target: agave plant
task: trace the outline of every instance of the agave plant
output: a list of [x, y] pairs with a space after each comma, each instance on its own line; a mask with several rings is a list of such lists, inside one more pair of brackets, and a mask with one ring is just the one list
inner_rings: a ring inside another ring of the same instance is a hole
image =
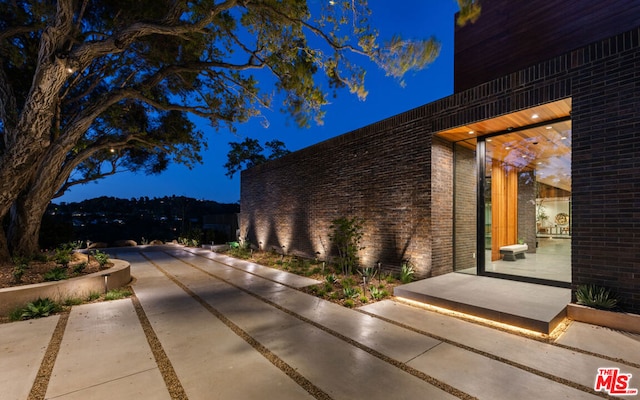
[[20, 315], [20, 319], [31, 319], [35, 318], [46, 317], [60, 310], [60, 306], [55, 302], [48, 298], [39, 298], [33, 302], [27, 304]]
[[618, 304], [618, 299], [607, 288], [591, 284], [579, 285], [576, 291], [576, 298], [578, 304], [600, 309], [607, 310], [615, 309]]
[[409, 262], [404, 262], [402, 265], [401, 270], [400, 279], [402, 283], [409, 283], [413, 280], [414, 270], [413, 265]]

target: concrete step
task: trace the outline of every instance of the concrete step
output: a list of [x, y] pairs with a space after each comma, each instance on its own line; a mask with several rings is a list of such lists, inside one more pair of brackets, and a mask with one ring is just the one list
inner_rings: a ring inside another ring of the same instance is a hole
[[566, 315], [566, 305], [571, 301], [571, 293], [570, 289], [554, 287], [495, 278], [458, 273], [451, 273], [395, 287], [394, 296], [440, 307], [459, 312], [547, 334], [553, 331]]

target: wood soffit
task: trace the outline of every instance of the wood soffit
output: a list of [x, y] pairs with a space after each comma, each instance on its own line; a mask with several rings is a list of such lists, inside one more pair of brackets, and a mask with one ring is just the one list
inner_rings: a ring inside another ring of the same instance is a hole
[[[536, 171], [537, 181], [568, 191], [571, 191], [571, 123], [570, 118], [571, 98], [554, 102], [494, 118], [465, 125], [439, 132], [435, 135], [475, 151], [477, 137], [490, 137], [487, 141], [487, 157], [494, 162], [498, 161], [522, 170]], [[497, 136], [490, 136], [497, 133], [505, 133]]]

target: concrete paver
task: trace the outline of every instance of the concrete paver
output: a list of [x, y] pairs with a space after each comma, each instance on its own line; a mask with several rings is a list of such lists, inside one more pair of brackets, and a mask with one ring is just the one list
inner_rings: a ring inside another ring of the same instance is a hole
[[435, 377], [480, 399], [595, 399], [599, 397], [557, 383], [526, 371], [458, 347], [443, 343], [432, 350], [411, 361], [408, 365]]
[[[398, 398], [413, 398], [418, 395], [429, 394], [438, 398], [449, 398], [450, 396], [428, 383], [405, 373], [358, 348], [294, 317], [236, 288], [225, 291], [226, 296], [213, 295], [209, 288], [216, 283], [216, 279], [177, 260], [163, 263], [163, 267], [170, 273], [180, 277], [182, 282], [264, 346], [268, 348], [297, 371], [312, 381], [321, 389], [335, 398], [388, 398], [394, 385], [401, 385], [409, 388]], [[254, 276], [246, 277], [246, 272], [236, 271], [228, 275], [228, 279], [242, 287], [252, 283], [263, 291], [283, 290], [300, 293], [277, 283]], [[148, 253], [147, 257], [155, 258], [153, 253]], [[333, 310], [344, 310], [341, 306]]]
[[[441, 342], [433, 339], [371, 317], [364, 314], [358, 313], [341, 306], [272, 282], [264, 281], [257, 283], [260, 277], [253, 277], [250, 282], [235, 278], [233, 273], [226, 276], [231, 282], [272, 302], [279, 306], [349, 338], [396, 360], [406, 362]], [[200, 262], [202, 268], [214, 274], [218, 274], [221, 267], [217, 262]], [[232, 308], [236, 302], [228, 302]], [[235, 275], [245, 275], [237, 271]], [[206, 287], [212, 285], [207, 282]], [[225, 309], [225, 314], [229, 311]]]
[[59, 320], [59, 316], [52, 316], [44, 319], [23, 321], [6, 324], [0, 324], [0, 379], [1, 397], [9, 399], [26, 399], [28, 396], [39, 369], [53, 333]]
[[[169, 399], [169, 395], [130, 299], [123, 299], [109, 302], [89, 304], [73, 307], [69, 319], [47, 390], [47, 398], [66, 399], [77, 398], [112, 399], [116, 393], [132, 395], [139, 398]], [[143, 387], [139, 382], [147, 382]]]
[[297, 288], [313, 285], [319, 283], [318, 281], [313, 279], [288, 273], [287, 272], [267, 267], [254, 263], [236, 259], [231, 257], [220, 254], [202, 250], [196, 250], [194, 253], [231, 266], [276, 282], [280, 282], [292, 287]]
[[[365, 311], [390, 319], [477, 350], [500, 358], [580, 384], [586, 387], [593, 387], [598, 368], [609, 367], [617, 367], [624, 371], [640, 377], [640, 369], [606, 360], [587, 354], [560, 347], [479, 325], [387, 300], [363, 307]], [[640, 345], [626, 349], [632, 351], [640, 351]]]
[[[635, 334], [613, 330], [608, 328], [577, 322], [573, 322], [568, 330], [560, 336], [557, 342], [571, 347], [578, 348], [617, 359], [622, 359], [640, 365], [640, 334]], [[640, 383], [640, 375], [638, 375], [638, 380]]]
[[[154, 249], [118, 249], [118, 257], [130, 261], [136, 282], [133, 286], [139, 302], [189, 399], [312, 398], [300, 382], [283, 372], [283, 364], [332, 398], [407, 398], [447, 399], [456, 397], [431, 384], [439, 382], [481, 399], [546, 398], [589, 398], [598, 367], [616, 367], [634, 376], [630, 386], [639, 388], [640, 369], [636, 368], [640, 354], [639, 338], [583, 324], [572, 324], [556, 346], [388, 300], [352, 310], [310, 296], [293, 289], [310, 283], [293, 275], [199, 250], [184, 251], [177, 246]], [[47, 398], [77, 399], [114, 398], [161, 399], [169, 395], [130, 299], [73, 307], [47, 392]], [[54, 318], [0, 325], [0, 381], [3, 399], [24, 399], [30, 388], [58, 319]], [[20, 365], [19, 375], [10, 375], [14, 365]]]
[[[150, 312], [147, 315], [188, 396], [195, 399], [219, 398], [224, 399], [263, 399], [266, 393], [276, 393], [279, 399], [299, 399], [310, 397], [307, 392], [289, 378], [219, 320], [159, 271], [153, 272], [153, 266], [145, 262], [132, 263], [133, 273], [146, 268], [147, 275], [155, 274], [157, 279], [144, 281], [140, 280], [134, 289], [143, 307]], [[172, 263], [179, 267], [185, 264], [170, 259], [163, 262], [163, 267], [170, 268]], [[164, 295], [180, 306], [165, 306]], [[183, 268], [182, 280], [194, 269]], [[150, 258], [160, 259], [150, 252]]]

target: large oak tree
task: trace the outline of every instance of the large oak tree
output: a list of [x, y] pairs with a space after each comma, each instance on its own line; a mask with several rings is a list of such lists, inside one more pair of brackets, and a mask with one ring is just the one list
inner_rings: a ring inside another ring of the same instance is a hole
[[[369, 25], [367, 0], [190, 0], [0, 0], [0, 222], [0, 261], [8, 260], [11, 254], [28, 254], [37, 251], [41, 217], [50, 201], [75, 184], [84, 183], [124, 169], [160, 173], [171, 161], [188, 165], [200, 162], [200, 152], [207, 141], [190, 120], [190, 115], [206, 118], [214, 129], [229, 128], [259, 114], [261, 109], [269, 106], [273, 92], [282, 98], [283, 108], [301, 127], [321, 118], [327, 92], [344, 88], [364, 98], [364, 70], [357, 65], [358, 56], [372, 60], [392, 77], [400, 78], [409, 70], [423, 68], [437, 56], [439, 45], [433, 38], [407, 41], [397, 36], [381, 44], [374, 28]], [[462, 20], [479, 10], [476, 0], [459, 0]], [[272, 76], [264, 85], [256, 78], [256, 72]]]

